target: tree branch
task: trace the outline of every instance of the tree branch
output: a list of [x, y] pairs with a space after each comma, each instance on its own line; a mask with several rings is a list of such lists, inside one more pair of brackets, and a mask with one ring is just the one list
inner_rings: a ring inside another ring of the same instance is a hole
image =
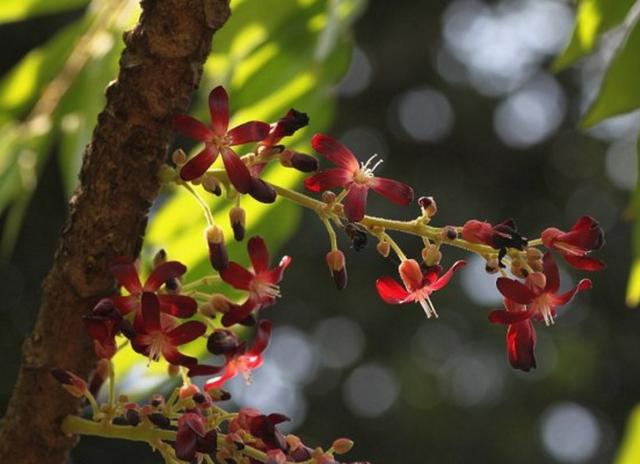
[[64, 368], [86, 378], [96, 362], [92, 347], [80, 317], [88, 313], [99, 297], [111, 294], [115, 288], [108, 266], [114, 255], [136, 256], [139, 252], [149, 209], [159, 190], [158, 171], [165, 159], [172, 134], [171, 122], [174, 115], [186, 111], [191, 93], [200, 81], [203, 63], [209, 53], [212, 34], [223, 25], [229, 16], [228, 0], [142, 0], [143, 13], [136, 27], [124, 35], [126, 47], [121, 58], [119, 78], [108, 87], [106, 107], [99, 116], [92, 141], [85, 150], [79, 185], [70, 202], [69, 217], [63, 229], [53, 266], [44, 282], [42, 303], [34, 332], [24, 342], [22, 367], [0, 431], [0, 462], [16, 464], [63, 463], [76, 439], [62, 435], [61, 426], [63, 418], [78, 411], [79, 403], [62, 389], [48, 373], [52, 367]]

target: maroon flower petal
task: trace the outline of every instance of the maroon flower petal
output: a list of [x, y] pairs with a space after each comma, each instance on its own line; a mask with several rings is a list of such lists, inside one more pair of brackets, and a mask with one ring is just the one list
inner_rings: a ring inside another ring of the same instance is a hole
[[229, 117], [229, 97], [224, 87], [218, 86], [211, 91], [208, 99], [213, 131], [216, 135], [221, 136], [225, 135], [228, 129]]
[[551, 293], [555, 293], [558, 291], [560, 284], [558, 267], [551, 253], [547, 252], [543, 257], [543, 272], [546, 278], [546, 285], [544, 291]]
[[125, 315], [130, 313], [139, 309], [140, 301], [139, 295], [135, 294], [134, 295], [122, 296], [117, 296], [112, 298], [114, 304], [120, 313], [120, 314]]
[[319, 172], [312, 176], [305, 179], [304, 184], [305, 188], [310, 191], [319, 192], [326, 190], [330, 190], [337, 187], [344, 187], [348, 184], [353, 181], [353, 173], [343, 168], [332, 168]]
[[192, 341], [203, 335], [206, 331], [206, 325], [197, 321], [189, 321], [180, 325], [166, 334], [166, 336], [173, 346], [178, 346]]
[[231, 362], [226, 365], [224, 370], [221, 375], [215, 377], [206, 381], [204, 385], [205, 392], [215, 388], [220, 388], [229, 380], [237, 375], [237, 368], [235, 363]]
[[249, 192], [252, 185], [251, 181], [252, 177], [247, 167], [237, 154], [231, 149], [226, 147], [222, 149], [221, 154], [225, 168], [231, 182], [239, 193], [245, 194]]
[[535, 353], [536, 337], [536, 332], [530, 320], [519, 322], [520, 323], [509, 325], [506, 337], [508, 356], [510, 364], [515, 368], [528, 372], [532, 368], [536, 367]]
[[230, 145], [238, 145], [253, 142], [257, 142], [263, 140], [268, 134], [270, 129], [270, 125], [264, 122], [256, 121], [250, 121], [232, 128], [227, 134], [231, 140]]
[[246, 319], [252, 312], [260, 307], [259, 303], [251, 298], [249, 298], [241, 305], [233, 305], [231, 309], [222, 316], [221, 322], [224, 327], [229, 327], [236, 324], [240, 323]]
[[195, 413], [188, 412], [181, 417], [179, 421], [179, 428], [182, 426], [186, 426], [197, 435], [201, 437], [205, 437], [206, 433], [205, 427], [201, 416]]
[[158, 296], [161, 306], [162, 311], [176, 317], [183, 318], [188, 318], [194, 315], [197, 310], [197, 302], [192, 298], [184, 295], [164, 294]]
[[218, 153], [215, 147], [207, 145], [202, 151], [186, 163], [180, 170], [180, 177], [187, 182], [203, 175], [214, 162]]
[[518, 323], [531, 318], [531, 311], [523, 311], [513, 312], [505, 310], [495, 310], [490, 312], [488, 318], [491, 323], [508, 324], [513, 324]]
[[254, 274], [235, 262], [230, 262], [228, 267], [220, 271], [220, 275], [223, 281], [237, 289], [246, 290], [250, 289], [251, 282], [255, 276]]
[[217, 374], [222, 371], [226, 367], [224, 366], [196, 365], [189, 366], [188, 376], [191, 377], [207, 375], [213, 375]]
[[211, 129], [201, 122], [188, 115], [181, 115], [174, 117], [173, 122], [174, 129], [184, 135], [192, 139], [203, 142], [207, 142], [211, 140], [212, 133]]
[[163, 357], [171, 364], [184, 366], [186, 367], [195, 366], [198, 362], [197, 358], [185, 355], [179, 352], [175, 347], [171, 346], [165, 346], [162, 352]]
[[141, 299], [142, 315], [145, 328], [147, 332], [161, 330], [159, 302], [157, 297], [154, 293], [144, 292]]
[[518, 281], [503, 277], [497, 278], [497, 287], [501, 294], [509, 299], [521, 304], [529, 304], [537, 295], [525, 285]]
[[282, 281], [284, 272], [291, 262], [292, 258], [286, 255], [282, 257], [278, 267], [274, 268], [263, 274], [262, 273], [262, 278], [268, 282], [276, 284]]
[[268, 346], [271, 337], [272, 325], [271, 321], [267, 320], [263, 320], [259, 323], [256, 338], [252, 347], [247, 353], [248, 355], [253, 356], [257, 356], [261, 354]]
[[264, 240], [259, 236], [253, 236], [248, 242], [247, 247], [249, 255], [255, 274], [268, 270], [269, 264], [269, 254]]
[[407, 298], [409, 297], [409, 293], [396, 281], [392, 278], [387, 276], [377, 279], [376, 284], [376, 288], [381, 299], [387, 303], [392, 304], [398, 304], [405, 303]]
[[181, 427], [177, 430], [175, 448], [177, 458], [182, 461], [191, 462], [194, 460], [196, 454], [197, 442], [197, 435], [192, 432], [188, 427]]
[[606, 266], [603, 262], [595, 258], [590, 257], [586, 256], [580, 256], [562, 255], [567, 262], [569, 264], [576, 269], [587, 271], [599, 271], [603, 270]]
[[161, 264], [154, 269], [145, 282], [143, 290], [145, 291], [154, 292], [167, 281], [180, 277], [186, 272], [187, 268], [182, 264], [176, 261], [168, 261]]
[[414, 192], [411, 187], [401, 182], [390, 179], [378, 177], [374, 177], [369, 180], [369, 184], [372, 189], [379, 194], [385, 197], [392, 202], [401, 205], [406, 205], [412, 202], [414, 198]]
[[592, 288], [592, 283], [590, 279], [582, 279], [574, 288], [563, 294], [555, 296], [555, 301], [556, 305], [564, 305], [571, 301], [578, 291], [588, 290]]
[[116, 257], [110, 269], [117, 281], [131, 294], [139, 294], [142, 290], [142, 286], [139, 279], [137, 270], [133, 262], [128, 257]]
[[431, 291], [435, 291], [439, 290], [448, 284], [454, 273], [455, 272], [465, 266], [466, 262], [462, 260], [458, 260], [452, 265], [450, 269], [437, 279], [430, 287]]
[[344, 213], [351, 222], [358, 222], [364, 218], [368, 191], [368, 186], [354, 183], [349, 187], [349, 191], [344, 201]]
[[312, 138], [312, 147], [330, 161], [339, 166], [352, 172], [355, 172], [359, 167], [358, 161], [352, 152], [335, 139], [325, 134], [315, 134]]

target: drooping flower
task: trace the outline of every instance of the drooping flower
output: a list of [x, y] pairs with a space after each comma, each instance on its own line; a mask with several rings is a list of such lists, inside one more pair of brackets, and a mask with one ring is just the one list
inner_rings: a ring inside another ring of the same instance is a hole
[[591, 251], [598, 250], [604, 245], [604, 233], [598, 222], [594, 219], [588, 216], [583, 216], [573, 225], [569, 231], [565, 232], [555, 228], [548, 228], [542, 232], [541, 237], [543, 244], [548, 248], [561, 254], [568, 263], [575, 268], [588, 271], [597, 271], [602, 270], [605, 266], [603, 262], [595, 258], [588, 256]]
[[365, 213], [368, 190], [371, 189], [395, 203], [401, 205], [407, 205], [414, 199], [413, 189], [407, 185], [398, 181], [374, 176], [374, 172], [381, 160], [372, 165], [376, 156], [372, 156], [367, 162], [360, 164], [352, 152], [336, 140], [324, 134], [315, 134], [312, 139], [312, 145], [314, 149], [338, 167], [322, 171], [306, 179], [304, 184], [307, 189], [314, 192], [329, 190], [339, 187], [345, 188], [348, 192], [344, 201], [344, 210], [346, 215], [351, 222], [357, 222], [363, 219]]
[[99, 301], [92, 311], [90, 315], [83, 316], [83, 323], [94, 341], [94, 347], [97, 357], [104, 359], [109, 359], [113, 357], [117, 351], [115, 336], [121, 332], [130, 339], [135, 335], [134, 329], [127, 320], [123, 318], [121, 314], [116, 308], [112, 300], [106, 298]]
[[402, 304], [412, 302], [416, 302], [420, 304], [424, 310], [429, 319], [433, 316], [438, 317], [437, 313], [429, 297], [434, 292], [446, 286], [455, 272], [466, 264], [464, 261], [456, 261], [449, 270], [439, 276], [441, 270], [440, 266], [435, 266], [429, 269], [424, 274], [417, 261], [412, 259], [407, 259], [402, 262], [399, 267], [399, 273], [404, 285], [404, 287], [391, 277], [382, 277], [376, 281], [376, 288], [381, 298], [386, 302], [390, 304]]
[[180, 175], [183, 180], [188, 181], [202, 176], [215, 161], [218, 155], [221, 154], [225, 168], [231, 182], [239, 193], [249, 193], [251, 189], [251, 175], [247, 167], [237, 154], [233, 151], [232, 146], [261, 141], [266, 137], [270, 129], [269, 123], [257, 121], [249, 121], [229, 130], [229, 98], [227, 92], [221, 85], [212, 90], [209, 96], [209, 106], [212, 124], [211, 128], [186, 114], [174, 117], [174, 126], [177, 131], [195, 140], [205, 143], [205, 148], [181, 168]]
[[489, 315], [489, 320], [494, 323], [502, 323], [507, 325], [506, 341], [507, 353], [509, 361], [512, 367], [528, 372], [532, 368], [536, 368], [535, 350], [536, 340], [536, 332], [530, 317], [526, 316], [527, 311], [526, 306], [515, 302], [505, 298], [504, 301], [505, 310], [501, 313], [494, 311]]
[[203, 335], [206, 331], [206, 325], [197, 321], [189, 321], [178, 325], [177, 319], [165, 313], [161, 313], [159, 297], [152, 292], [143, 292], [141, 300], [141, 309], [142, 317], [135, 320], [134, 326], [136, 335], [131, 342], [134, 350], [139, 353], [149, 357], [150, 361], [158, 361], [161, 357], [174, 365], [180, 365], [189, 367], [197, 364], [198, 359], [183, 354], [178, 351], [177, 347], [192, 341]]
[[468, 221], [463, 225], [462, 234], [463, 239], [469, 242], [484, 244], [496, 249], [513, 248], [521, 250], [527, 245], [527, 239], [521, 236], [517, 231], [517, 227], [515, 223], [512, 219], [508, 219], [494, 226], [489, 223], [473, 219]]
[[72, 395], [77, 398], [84, 396], [87, 393], [88, 389], [86, 381], [69, 371], [61, 368], [55, 368], [50, 371], [52, 376]]
[[524, 283], [510, 278], [502, 277], [497, 279], [497, 288], [503, 296], [516, 303], [527, 306], [527, 311], [523, 313], [518, 313], [499, 310], [491, 313], [495, 322], [503, 322], [498, 318], [505, 318], [503, 323], [512, 323], [514, 317], [518, 319], [532, 318], [536, 320], [544, 320], [546, 325], [553, 324], [556, 316], [556, 308], [570, 302], [577, 292], [591, 288], [593, 283], [588, 279], [583, 279], [572, 289], [562, 294], [558, 294], [560, 284], [558, 267], [551, 253], [546, 253], [543, 258], [543, 272], [535, 272], [528, 275]]
[[[130, 293], [126, 296], [117, 296], [113, 298], [113, 302], [123, 316], [132, 312], [139, 312], [140, 308], [141, 297], [144, 292], [151, 292], [156, 293], [165, 282], [170, 282], [180, 277], [186, 272], [186, 266], [176, 261], [168, 261], [156, 266], [143, 285], [140, 280], [137, 269], [132, 261], [126, 257], [117, 257], [110, 269], [117, 281]], [[174, 294], [157, 294], [162, 311], [177, 317], [186, 318], [191, 317], [197, 310], [197, 302], [193, 299], [184, 295]]]
[[248, 269], [235, 262], [230, 262], [227, 268], [220, 271], [220, 275], [223, 281], [237, 289], [249, 292], [248, 303], [241, 306], [236, 306], [223, 316], [223, 325], [229, 326], [242, 320], [249, 316], [254, 309], [266, 307], [275, 303], [276, 298], [280, 296], [280, 290], [278, 285], [281, 281], [285, 270], [291, 262], [290, 256], [283, 256], [277, 267], [269, 268], [269, 254], [264, 240], [258, 236], [254, 236], [247, 243], [248, 254], [252, 264], [252, 269]]
[[260, 143], [261, 146], [265, 148], [270, 148], [276, 145], [284, 137], [293, 135], [298, 130], [308, 125], [309, 121], [309, 118], [307, 114], [291, 108], [286, 114], [275, 123], [271, 124], [269, 132], [265, 138]]
[[199, 464], [203, 458], [202, 454], [213, 454], [217, 449], [217, 431], [213, 429], [207, 432], [203, 418], [198, 412], [188, 411], [180, 416], [178, 420], [178, 429], [176, 435], [175, 449], [177, 458], [183, 461], [191, 462], [195, 459]]
[[[252, 371], [263, 364], [263, 358], [262, 354], [268, 346], [271, 335], [272, 325], [270, 321], [266, 320], [262, 320], [259, 324], [255, 340], [252, 346], [248, 349], [246, 343], [242, 343], [234, 350], [225, 355], [225, 363], [224, 367], [219, 374], [206, 381], [204, 387], [206, 391], [220, 388], [229, 380], [234, 377], [239, 373], [248, 381], [250, 381]], [[199, 375], [203, 375], [207, 373], [207, 368], [194, 367], [189, 373], [190, 376]]]
[[251, 408], [242, 408], [234, 419], [229, 424], [229, 430], [233, 433], [241, 431], [249, 432], [254, 437], [260, 439], [265, 446], [265, 450], [278, 450], [287, 451], [287, 443], [283, 434], [275, 427], [280, 423], [291, 420], [286, 416], [281, 414], [274, 413], [266, 415], [255, 409]]

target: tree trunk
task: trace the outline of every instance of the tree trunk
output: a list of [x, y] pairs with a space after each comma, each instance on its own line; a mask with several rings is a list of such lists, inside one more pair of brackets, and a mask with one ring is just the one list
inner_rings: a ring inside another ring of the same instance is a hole
[[44, 282], [42, 302], [34, 332], [24, 342], [22, 364], [11, 400], [0, 430], [0, 462], [10, 464], [63, 464], [76, 439], [62, 435], [60, 425], [63, 418], [78, 411], [79, 402], [64, 391], [51, 377], [50, 368], [64, 368], [86, 378], [95, 364], [93, 349], [80, 317], [88, 313], [99, 298], [114, 292], [114, 281], [108, 265], [114, 256], [136, 256], [139, 252], [150, 207], [159, 190], [158, 172], [167, 155], [168, 146], [172, 138], [172, 116], [186, 111], [191, 94], [200, 81], [203, 64], [209, 54], [212, 34], [223, 25], [230, 14], [228, 0], [142, 0], [143, 13], [136, 27], [124, 35], [126, 48], [121, 56], [119, 78], [108, 87], [106, 107], [99, 116], [92, 141], [85, 150], [79, 184], [70, 202], [69, 216], [63, 229], [52, 268]]

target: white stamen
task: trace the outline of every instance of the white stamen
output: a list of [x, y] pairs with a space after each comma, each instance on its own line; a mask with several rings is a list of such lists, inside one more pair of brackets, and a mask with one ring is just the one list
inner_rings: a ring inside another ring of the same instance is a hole
[[425, 312], [426, 316], [430, 319], [433, 316], [437, 318], [438, 318], [438, 315], [433, 304], [428, 296], [426, 297], [421, 297], [417, 300], [422, 307]]
[[373, 166], [374, 167], [369, 167], [370, 165], [377, 156], [378, 158], [378, 154], [375, 154], [369, 158], [365, 163], [361, 163], [361, 170], [366, 176], [373, 177], [374, 173], [374, 172], [380, 164], [382, 164], [384, 160], [381, 159], [376, 162]]

